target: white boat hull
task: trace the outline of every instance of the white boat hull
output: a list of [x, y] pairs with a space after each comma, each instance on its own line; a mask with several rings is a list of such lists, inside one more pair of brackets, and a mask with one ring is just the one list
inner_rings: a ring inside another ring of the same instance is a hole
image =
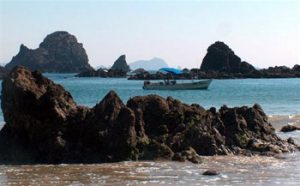
[[171, 84], [167, 85], [163, 83], [152, 83], [144, 85], [143, 89], [148, 90], [188, 90], [203, 89], [207, 89], [212, 81], [211, 79], [209, 80], [203, 80], [195, 82], [187, 83], [181, 83]]

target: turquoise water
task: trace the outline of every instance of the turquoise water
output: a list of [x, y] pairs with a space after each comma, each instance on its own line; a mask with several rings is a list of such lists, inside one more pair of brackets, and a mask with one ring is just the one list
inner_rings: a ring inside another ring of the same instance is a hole
[[[226, 80], [214, 80], [208, 90], [195, 90], [173, 91], [142, 90], [143, 81], [128, 80], [124, 78], [78, 78], [74, 77], [74, 74], [44, 74], [57, 83], [61, 84], [70, 92], [77, 103], [83, 105], [92, 107], [97, 103], [111, 90], [115, 90], [125, 103], [130, 98], [137, 95], [158, 94], [164, 97], [171, 96], [187, 103], [197, 103], [206, 108], [215, 107], [219, 108], [221, 106], [225, 104], [228, 106], [237, 106], [246, 105], [251, 106], [255, 103], [259, 103], [268, 115], [300, 115], [300, 79], [248, 79]], [[3, 123], [2, 111], [0, 111], [0, 122]]]
[[213, 106], [218, 108], [225, 104], [229, 106], [253, 105], [255, 103], [259, 103], [268, 115], [296, 115], [300, 114], [300, 79], [248, 79], [226, 80], [214, 80], [208, 90], [194, 90], [172, 91], [144, 90], [142, 89], [143, 81], [128, 80], [121, 78], [76, 78], [69, 74], [45, 74], [51, 79], [58, 83], [62, 84], [68, 91], [70, 91], [77, 103], [88, 106], [93, 106], [98, 102], [111, 90], [115, 90], [125, 103], [130, 98], [137, 95], [158, 94], [164, 97], [171, 96], [187, 103], [197, 103], [207, 108]]

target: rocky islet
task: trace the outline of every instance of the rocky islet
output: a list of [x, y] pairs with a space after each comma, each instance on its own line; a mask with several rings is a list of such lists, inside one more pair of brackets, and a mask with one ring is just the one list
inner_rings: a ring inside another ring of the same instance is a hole
[[130, 68], [126, 61], [126, 55], [121, 55], [114, 63], [112, 67], [110, 69], [106, 69], [100, 68], [97, 70], [92, 69], [90, 70], [84, 71], [76, 75], [78, 77], [105, 77], [103, 78], [110, 77], [126, 77], [127, 72], [131, 71], [130, 70]]
[[12, 58], [12, 59], [9, 63], [4, 66], [9, 71], [18, 65], [24, 66], [32, 70], [39, 70], [43, 72], [66, 73], [78, 73], [84, 71], [93, 69], [88, 62], [88, 57], [84, 48], [82, 44], [78, 42], [76, 36], [72, 35], [65, 31], [57, 31], [46, 36], [46, 37], [37, 49], [28, 49], [25, 45], [21, 44], [20, 49], [18, 54]]

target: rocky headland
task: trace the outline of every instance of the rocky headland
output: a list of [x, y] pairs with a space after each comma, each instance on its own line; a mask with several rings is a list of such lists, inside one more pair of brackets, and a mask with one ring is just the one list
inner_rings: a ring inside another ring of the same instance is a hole
[[131, 71], [130, 70], [130, 68], [126, 61], [126, 55], [121, 55], [114, 63], [112, 67], [109, 69], [108, 70], [101, 68], [97, 70], [92, 69], [90, 70], [84, 71], [76, 75], [78, 77], [126, 77], [127, 72]]
[[[176, 79], [198, 79], [196, 78], [205, 79], [225, 79], [248, 78], [300, 78], [300, 65], [296, 65], [292, 68], [284, 66], [280, 66], [270, 67], [266, 69], [256, 69], [249, 63], [241, 60], [241, 58], [235, 54], [233, 50], [227, 45], [223, 42], [218, 41], [207, 48], [207, 53], [203, 59], [202, 63], [199, 69], [190, 69], [192, 70], [185, 69], [183, 74], [177, 75], [172, 75]], [[161, 79], [168, 78], [166, 74], [163, 74], [159, 72], [155, 74], [151, 74], [148, 72], [141, 73], [135, 74], [128, 79], [138, 79], [142, 80]]]
[[196, 104], [189, 105], [170, 97], [166, 99], [157, 95], [137, 96], [128, 100], [127, 104], [123, 103], [116, 93], [111, 91], [97, 104], [92, 108], [77, 105], [70, 94], [61, 86], [46, 78], [38, 71], [33, 72], [23, 67], [15, 67], [3, 81], [2, 86], [1, 105], [6, 123], [0, 132], [0, 162], [9, 164], [40, 163], [91, 163], [112, 162], [128, 160], [153, 160], [160, 159], [182, 161], [201, 162], [201, 155], [217, 155], [240, 154], [249, 155], [253, 154], [270, 155], [285, 152], [292, 152], [299, 147], [291, 140], [283, 140], [276, 135], [275, 131], [261, 107], [257, 103], [252, 107], [245, 106], [232, 108], [224, 106], [219, 109], [211, 108], [207, 110]]
[[8, 70], [12, 70], [15, 66], [20, 65], [24, 66], [32, 70], [38, 70], [44, 72], [67, 73], [78, 73], [84, 71], [93, 69], [88, 62], [88, 57], [84, 48], [82, 44], [78, 42], [75, 36], [68, 33], [64, 31], [58, 31], [48, 35], [39, 46], [39, 48], [35, 49], [28, 49], [23, 43], [20, 47], [19, 53], [15, 56], [12, 59], [5, 67]]

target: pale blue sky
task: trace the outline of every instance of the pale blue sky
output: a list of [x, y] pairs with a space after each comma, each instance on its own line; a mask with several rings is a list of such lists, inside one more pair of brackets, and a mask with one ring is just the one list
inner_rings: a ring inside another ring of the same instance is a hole
[[128, 62], [155, 57], [163, 58], [171, 67], [199, 67], [205, 54], [208, 46], [218, 40], [225, 42], [244, 60], [260, 68], [269, 66], [280, 65], [292, 66], [300, 61], [300, 0], [254, 1], [225, 1], [132, 1], [98, 1], [79, 1], [69, 0], [61, 1], [49, 0], [45, 1], [0, 0], [0, 63], [9, 62], [13, 56], [17, 54], [21, 42], [30, 48], [36, 48], [46, 35], [58, 30], [65, 30], [76, 36], [86, 50], [92, 66], [102, 65], [109, 66], [122, 54], [126, 54]]

